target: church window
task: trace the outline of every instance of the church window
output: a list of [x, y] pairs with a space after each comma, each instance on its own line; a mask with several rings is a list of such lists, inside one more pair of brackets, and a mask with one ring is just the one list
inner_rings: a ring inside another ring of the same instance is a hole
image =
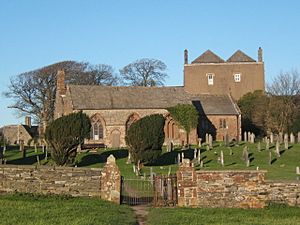
[[236, 73], [235, 75], [234, 73], [234, 81], [237, 82], [241, 82], [241, 74], [240, 73]]
[[226, 120], [224, 119], [220, 119], [219, 122], [219, 128], [227, 128]]
[[103, 127], [101, 123], [102, 122], [97, 121], [99, 122], [96, 122], [92, 123], [91, 135], [91, 139], [94, 140], [98, 140], [103, 139]]
[[212, 73], [208, 73], [207, 75], [208, 81], [208, 85], [213, 85], [214, 83], [214, 74]]

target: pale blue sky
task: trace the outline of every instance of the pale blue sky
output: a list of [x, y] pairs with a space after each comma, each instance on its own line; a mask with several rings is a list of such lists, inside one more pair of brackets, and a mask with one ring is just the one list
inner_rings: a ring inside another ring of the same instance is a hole
[[[137, 59], [146, 57], [159, 59], [167, 63], [169, 76], [166, 85], [182, 85], [183, 77], [183, 52], [186, 47], [189, 51], [189, 60], [194, 59], [209, 48], [225, 60], [239, 48], [253, 58], [257, 60], [257, 50], [260, 45], [264, 51], [264, 56], [266, 77], [268, 81], [282, 70], [300, 69], [300, 30], [300, 1], [266, 1], [261, 0], [243, 1], [238, 0], [200, 1], [151, 0], [147, 1], [138, 0], [134, 1], [50, 0], [0, 0], [0, 91], [6, 90], [11, 76], [63, 60], [69, 60], [88, 61], [92, 63], [103, 63], [112, 65], [117, 71], [122, 67]], [[6, 107], [12, 103], [1, 95], [0, 104], [0, 126], [20, 122], [24, 119], [17, 119], [14, 111]]]

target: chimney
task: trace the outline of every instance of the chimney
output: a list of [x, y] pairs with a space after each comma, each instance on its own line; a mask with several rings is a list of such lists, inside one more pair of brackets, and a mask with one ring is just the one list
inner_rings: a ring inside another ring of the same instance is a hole
[[258, 62], [263, 62], [263, 51], [261, 47], [259, 47], [258, 52]]
[[186, 48], [184, 51], [184, 64], [188, 64], [188, 51]]
[[30, 129], [31, 127], [31, 117], [30, 116], [26, 116], [25, 119], [25, 125], [29, 127]]
[[61, 95], [65, 95], [66, 93], [65, 77], [65, 74], [64, 70], [58, 70], [57, 75], [57, 90], [60, 96]]

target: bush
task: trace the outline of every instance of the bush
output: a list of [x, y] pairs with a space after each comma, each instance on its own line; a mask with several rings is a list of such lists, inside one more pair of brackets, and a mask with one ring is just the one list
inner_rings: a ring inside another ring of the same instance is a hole
[[159, 114], [155, 114], [153, 115], [147, 116], [139, 120], [131, 125], [126, 135], [125, 139], [134, 162], [136, 165], [139, 161], [142, 163], [147, 163], [152, 162], [159, 157], [162, 151], [162, 147], [164, 140], [164, 128], [165, 120], [163, 116]]
[[46, 140], [52, 148], [51, 153], [51, 157], [57, 165], [63, 165], [72, 164], [75, 159], [77, 151], [77, 146], [83, 143], [84, 139], [89, 137], [91, 126], [90, 120], [88, 116], [81, 112], [73, 113], [62, 117], [57, 119], [50, 123], [46, 130], [45, 136]]

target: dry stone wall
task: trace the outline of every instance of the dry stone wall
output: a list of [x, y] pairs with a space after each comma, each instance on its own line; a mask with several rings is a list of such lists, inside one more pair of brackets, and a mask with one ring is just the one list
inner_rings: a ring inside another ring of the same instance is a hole
[[29, 193], [52, 194], [62, 194], [76, 196], [85, 196], [100, 197], [100, 191], [101, 169], [95, 168], [76, 168], [68, 167], [28, 166], [4, 165], [0, 165], [0, 192], [22, 192]]
[[291, 182], [283, 181], [268, 181], [267, 183], [269, 196], [268, 194], [268, 200], [271, 202], [287, 204], [291, 206], [300, 206], [300, 182], [298, 181]]

